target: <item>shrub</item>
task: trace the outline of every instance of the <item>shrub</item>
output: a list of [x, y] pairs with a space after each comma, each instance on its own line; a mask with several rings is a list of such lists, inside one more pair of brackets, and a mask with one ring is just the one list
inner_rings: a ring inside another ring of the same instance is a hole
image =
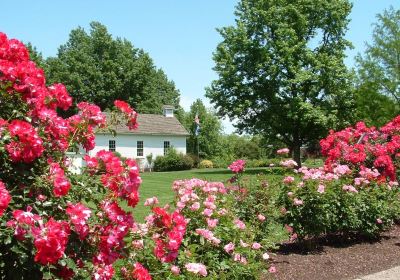
[[325, 172], [323, 168], [314, 169], [300, 168], [304, 178], [298, 182], [289, 177], [285, 178], [281, 186], [280, 205], [283, 210], [283, 223], [287, 224], [292, 231], [292, 236], [301, 238], [337, 233], [345, 234], [354, 233], [370, 236], [375, 236], [394, 222], [399, 216], [400, 211], [399, 196], [399, 189], [396, 183], [391, 185], [376, 180], [380, 174], [375, 170], [370, 170], [356, 174], [347, 165], [340, 165], [335, 167], [333, 172]]
[[202, 160], [199, 165], [199, 168], [203, 169], [206, 168], [213, 168], [213, 162], [209, 160]]
[[200, 159], [196, 154], [188, 153], [187, 155], [191, 157], [193, 161], [193, 167], [197, 167], [196, 168], [199, 166], [200, 160]]
[[213, 168], [226, 168], [234, 159], [235, 158], [226, 157], [228, 158], [222, 157], [215, 157], [211, 159], [210, 159], [213, 163]]
[[[197, 279], [202, 276], [208, 279], [260, 279], [262, 273], [267, 271], [269, 255], [266, 250], [270, 249], [271, 241], [265, 235], [258, 231], [262, 222], [256, 214], [250, 219], [258, 221], [250, 223], [239, 216], [236, 208], [238, 201], [242, 194], [241, 190], [236, 186], [227, 186], [220, 182], [210, 182], [197, 179], [179, 180], [173, 183], [173, 189], [176, 194], [173, 204], [175, 212], [185, 216], [186, 233], [179, 251], [174, 253], [178, 256], [173, 262], [161, 264], [149, 251], [154, 245], [145, 246], [145, 244], [154, 243], [148, 234], [144, 235], [140, 243], [134, 241], [133, 246], [138, 246], [143, 249], [136, 253], [137, 261], [157, 272], [152, 275], [153, 279]], [[165, 209], [157, 207], [158, 199], [154, 197], [146, 200], [145, 205], [151, 207], [153, 213], [145, 218], [146, 223], [137, 225], [143, 230], [152, 229], [158, 224], [165, 226], [171, 222], [174, 216], [164, 214]], [[234, 177], [239, 179], [244, 168], [244, 161], [240, 160], [231, 164], [230, 168], [235, 172]], [[125, 266], [127, 260], [123, 260], [121, 265]], [[157, 254], [163, 252], [156, 250]], [[174, 242], [169, 245], [174, 247]]]
[[169, 171], [188, 170], [192, 168], [193, 166], [193, 162], [192, 158], [188, 155], [184, 155], [180, 153], [177, 153], [176, 149], [171, 148], [165, 156], [157, 156], [154, 162], [154, 170], [157, 171]]
[[[131, 159], [123, 159], [109, 151], [100, 151], [93, 157], [85, 156], [86, 168], [82, 175], [76, 176], [69, 173], [66, 152], [82, 147], [89, 151], [94, 148], [95, 130], [105, 126], [105, 116], [98, 106], [84, 102], [77, 103], [77, 108], [72, 108], [72, 100], [62, 83], [46, 87], [44, 72], [31, 61], [24, 45], [16, 40], [9, 40], [4, 33], [0, 33], [0, 250], [0, 279], [111, 279], [116, 275], [130, 274], [135, 279], [151, 279], [146, 267], [137, 262], [137, 253], [148, 252], [147, 259], [156, 258], [158, 267], [166, 264], [165, 255], [169, 255], [169, 261], [174, 261], [186, 228], [186, 220], [178, 212], [170, 213], [165, 210], [156, 211], [155, 223], [149, 225], [142, 232], [134, 220], [131, 212], [138, 202], [141, 180], [136, 162]], [[117, 99], [113, 105], [124, 115], [121, 119], [129, 129], [135, 129], [137, 113], [126, 103]], [[71, 109], [79, 113], [65, 119], [58, 115], [58, 111]], [[140, 243], [142, 239], [151, 240], [145, 249], [132, 246], [132, 243]], [[160, 220], [160, 215], [168, 221], [167, 227]], [[124, 260], [126, 265], [119, 267], [118, 263]], [[154, 255], [155, 251], [164, 253]], [[170, 247], [166, 242], [173, 243]]]
[[[187, 225], [188, 231], [182, 243], [182, 253], [177, 263], [182, 267], [184, 263], [202, 263], [207, 269], [208, 277], [211, 279], [221, 278], [222, 279], [260, 279], [260, 275], [262, 271], [266, 271], [267, 264], [263, 257], [266, 252], [267, 246], [255, 238], [256, 236], [254, 229], [251, 225], [240, 220], [233, 211], [233, 203], [238, 194], [238, 190], [225, 187], [224, 184], [217, 182], [209, 182], [196, 179], [175, 181], [173, 187], [177, 195], [176, 205], [183, 215], [190, 219]], [[191, 274], [182, 269], [183, 276]]]
[[360, 171], [364, 168], [376, 168], [379, 172], [382, 180], [392, 181], [396, 181], [396, 167], [399, 163], [398, 160], [400, 149], [400, 116], [398, 116], [379, 129], [373, 127], [369, 128], [362, 122], [357, 123], [354, 127], [350, 127], [338, 132], [331, 131], [328, 136], [320, 141], [321, 151], [323, 155], [327, 157], [325, 165], [330, 171], [337, 163], [346, 164], [355, 170]]

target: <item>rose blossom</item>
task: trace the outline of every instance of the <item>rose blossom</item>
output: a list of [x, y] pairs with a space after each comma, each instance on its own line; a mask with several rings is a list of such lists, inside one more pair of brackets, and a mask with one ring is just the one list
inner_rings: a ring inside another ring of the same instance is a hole
[[2, 216], [4, 211], [7, 209], [8, 205], [11, 200], [11, 196], [6, 188], [5, 184], [1, 181], [0, 182], [0, 216]]
[[190, 208], [190, 210], [195, 211], [199, 209], [200, 207], [200, 203], [199, 202], [195, 202], [195, 204], [194, 202]]
[[283, 183], [285, 184], [289, 184], [293, 183], [295, 179], [293, 178], [295, 177], [289, 176], [288, 176], [284, 178]]
[[235, 245], [231, 242], [229, 243], [228, 244], [224, 246], [224, 250], [229, 254], [235, 249]]
[[180, 268], [177, 266], [173, 265], [172, 264], [171, 269], [172, 274], [177, 275], [181, 274], [180, 273]]
[[263, 215], [262, 214], [258, 214], [257, 218], [259, 219], [257, 220], [263, 221], [261, 222], [265, 221], [266, 217]]
[[152, 198], [147, 198], [144, 204], [144, 206], [150, 206], [158, 204], [159, 202], [157, 197], [150, 197]]
[[185, 265], [185, 267], [188, 271], [193, 273], [195, 274], [199, 274], [205, 277], [207, 274], [206, 266], [200, 263], [189, 263]]
[[237, 219], [235, 219], [234, 222], [235, 226], [238, 228], [242, 230], [246, 228], [246, 226], [241, 220]]
[[211, 217], [213, 213], [213, 210], [211, 209], [206, 208], [208, 209], [204, 209], [203, 214], [204, 216]]
[[207, 218], [207, 224], [209, 228], [215, 228], [217, 225], [219, 220], [217, 219], [213, 219]]
[[277, 271], [276, 267], [274, 266], [272, 266], [268, 269], [269, 273], [276, 273]]
[[280, 155], [287, 155], [289, 153], [289, 149], [287, 148], [284, 148], [277, 150], [277, 154]]
[[298, 206], [303, 205], [303, 201], [300, 199], [296, 198], [295, 197], [293, 202], [295, 206]]
[[298, 166], [298, 165], [294, 160], [288, 159], [290, 160], [281, 161], [280, 164], [281, 165], [284, 167], [289, 168], [293, 168]]
[[234, 162], [228, 167], [232, 172], [237, 173], [239, 173], [243, 171], [244, 171], [244, 169], [246, 162], [245, 160], [238, 160]]

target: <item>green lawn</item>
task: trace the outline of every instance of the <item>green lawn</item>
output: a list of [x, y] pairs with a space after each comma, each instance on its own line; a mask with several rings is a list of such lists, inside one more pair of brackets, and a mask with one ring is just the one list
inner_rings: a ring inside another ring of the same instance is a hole
[[[145, 216], [149, 213], [149, 208], [143, 205], [146, 198], [157, 196], [161, 205], [172, 202], [174, 194], [172, 190], [172, 182], [179, 179], [186, 179], [197, 178], [210, 181], [220, 181], [225, 183], [232, 176], [232, 172], [226, 168], [227, 169], [194, 169], [186, 171], [160, 172], [153, 172], [141, 173], [141, 175], [143, 182], [139, 190], [141, 199], [139, 203], [133, 212], [138, 221], [142, 221]], [[255, 179], [256, 175], [261, 173], [266, 175], [267, 181], [280, 180], [284, 174], [285, 170], [276, 166], [275, 168], [245, 168], [244, 176], [251, 180]], [[323, 162], [321, 159], [308, 159], [304, 164], [310, 167], [317, 167], [322, 166]]]
[[[197, 178], [210, 181], [220, 181], [225, 182], [232, 176], [232, 172], [227, 169], [194, 169], [187, 171], [161, 172], [152, 172], [142, 173], [141, 175], [143, 182], [139, 190], [141, 199], [134, 211], [134, 215], [138, 220], [142, 220], [145, 215], [149, 212], [148, 207], [143, 206], [145, 199], [150, 197], [157, 196], [161, 205], [163, 205], [172, 201], [174, 194], [172, 190], [172, 182], [179, 179], [186, 179]], [[247, 168], [245, 174], [252, 177], [260, 173], [266, 173], [267, 168]]]

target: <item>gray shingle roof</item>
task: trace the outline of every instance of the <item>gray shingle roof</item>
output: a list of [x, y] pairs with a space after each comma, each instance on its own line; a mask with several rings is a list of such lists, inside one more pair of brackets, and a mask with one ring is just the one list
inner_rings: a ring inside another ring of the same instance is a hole
[[[165, 117], [164, 115], [148, 114], [138, 114], [137, 123], [138, 121], [138, 129], [134, 130], [129, 130], [127, 126], [123, 125], [119, 125], [114, 128], [117, 133], [127, 134], [146, 135], [171, 135], [188, 136], [190, 135], [180, 122], [174, 117]], [[107, 118], [109, 116], [106, 112]], [[99, 131], [100, 134], [103, 131]]]

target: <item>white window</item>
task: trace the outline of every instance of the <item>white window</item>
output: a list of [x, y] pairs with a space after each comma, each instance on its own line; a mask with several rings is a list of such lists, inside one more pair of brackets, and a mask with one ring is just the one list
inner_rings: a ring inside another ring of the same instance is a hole
[[170, 147], [170, 142], [168, 141], [164, 141], [164, 155], [166, 155]]
[[115, 140], [109, 140], [109, 151], [115, 152], [116, 149], [116, 145]]
[[144, 148], [143, 141], [137, 141], [137, 156], [143, 156], [144, 152]]

